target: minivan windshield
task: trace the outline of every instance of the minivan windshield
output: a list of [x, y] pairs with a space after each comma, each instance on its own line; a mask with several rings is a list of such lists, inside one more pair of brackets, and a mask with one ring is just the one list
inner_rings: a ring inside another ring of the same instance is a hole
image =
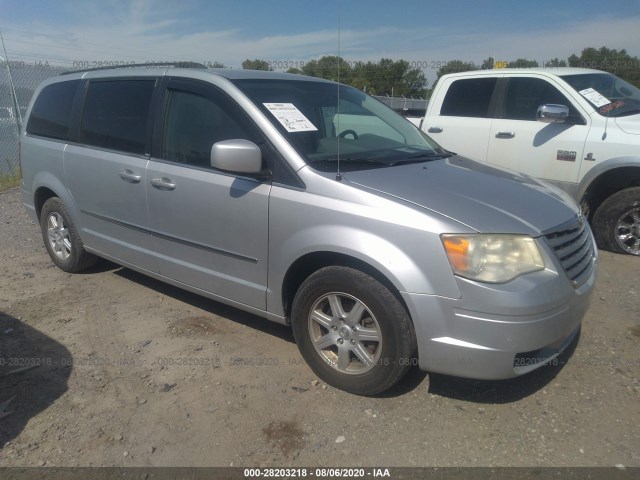
[[561, 78], [564, 80], [590, 103], [600, 115], [610, 117], [620, 117], [632, 115], [640, 113], [640, 89], [617, 77], [608, 73], [590, 73], [588, 74], [562, 75]]
[[322, 171], [336, 172], [340, 161], [340, 170], [356, 170], [398, 165], [406, 163], [423, 162], [451, 155], [408, 121], [376, 99], [354, 88], [330, 82], [307, 80], [287, 80], [244, 79], [233, 81], [264, 113], [312, 168]]

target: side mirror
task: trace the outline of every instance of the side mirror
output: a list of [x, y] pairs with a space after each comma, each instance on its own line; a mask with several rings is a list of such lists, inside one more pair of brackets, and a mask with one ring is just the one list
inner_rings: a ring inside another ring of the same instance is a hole
[[213, 145], [211, 149], [210, 162], [212, 167], [224, 171], [235, 173], [254, 174], [258, 174], [262, 172], [262, 154], [260, 149], [257, 145], [250, 141], [242, 139], [233, 139], [218, 142]]
[[541, 122], [548, 123], [564, 123], [567, 119], [569, 115], [569, 108], [563, 105], [551, 104], [545, 104], [538, 107], [537, 112], [536, 119]]

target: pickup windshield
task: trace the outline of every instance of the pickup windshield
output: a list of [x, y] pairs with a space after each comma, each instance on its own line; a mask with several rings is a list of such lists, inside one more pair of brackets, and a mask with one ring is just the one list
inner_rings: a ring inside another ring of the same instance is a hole
[[258, 107], [312, 168], [322, 171], [336, 172], [340, 163], [340, 170], [359, 170], [392, 166], [404, 163], [425, 162], [450, 155], [411, 123], [374, 98], [354, 88], [330, 82], [307, 80], [243, 80], [233, 81]]
[[640, 89], [611, 74], [605, 73], [591, 73], [587, 74], [564, 75], [560, 77], [564, 80], [590, 103], [600, 115], [611, 117], [621, 117], [640, 113]]

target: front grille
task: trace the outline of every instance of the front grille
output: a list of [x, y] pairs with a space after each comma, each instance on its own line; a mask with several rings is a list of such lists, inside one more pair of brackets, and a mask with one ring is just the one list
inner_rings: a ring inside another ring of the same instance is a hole
[[549, 233], [545, 234], [546, 241], [555, 252], [561, 263], [567, 275], [575, 287], [582, 285], [587, 279], [593, 267], [595, 254], [594, 247], [591, 237], [589, 227], [582, 218], [577, 216], [574, 220]]

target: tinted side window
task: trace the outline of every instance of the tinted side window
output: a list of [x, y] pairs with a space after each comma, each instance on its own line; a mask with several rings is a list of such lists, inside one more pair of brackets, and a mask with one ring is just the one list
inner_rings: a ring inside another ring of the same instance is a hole
[[537, 110], [540, 105], [545, 104], [559, 104], [569, 107], [571, 117], [579, 116], [565, 96], [553, 85], [541, 79], [521, 77], [523, 78], [511, 78], [509, 82], [504, 107], [504, 113], [503, 118], [518, 120], [525, 120], [536, 121]]
[[452, 83], [447, 92], [440, 113], [441, 115], [450, 116], [475, 117], [488, 117], [488, 111], [497, 78], [475, 78], [473, 79], [467, 79], [457, 80]]
[[85, 101], [80, 132], [80, 142], [90, 145], [138, 154], [145, 154], [148, 116], [155, 80], [119, 80], [90, 82]]
[[213, 144], [220, 141], [234, 139], [246, 139], [257, 143], [258, 140], [252, 129], [246, 127], [247, 123], [231, 100], [225, 98], [221, 95], [215, 95], [211, 98], [184, 91], [170, 89], [167, 96], [166, 109], [163, 132], [162, 151], [161, 158], [204, 167], [210, 167], [210, 155]]
[[52, 84], [44, 88], [36, 100], [31, 112], [27, 127], [27, 132], [31, 134], [52, 138], [65, 140], [68, 139], [71, 112], [75, 95], [81, 81], [75, 80]]

